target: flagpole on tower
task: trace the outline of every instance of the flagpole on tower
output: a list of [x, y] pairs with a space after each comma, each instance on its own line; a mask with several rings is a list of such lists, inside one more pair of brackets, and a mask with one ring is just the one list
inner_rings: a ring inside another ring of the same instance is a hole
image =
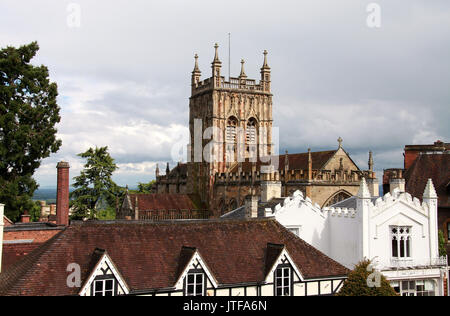
[[231, 72], [230, 68], [231, 62], [231, 33], [228, 33], [229, 41], [228, 40], [229, 44], [228, 61], [229, 62], [228, 67], [229, 80], [231, 83]]

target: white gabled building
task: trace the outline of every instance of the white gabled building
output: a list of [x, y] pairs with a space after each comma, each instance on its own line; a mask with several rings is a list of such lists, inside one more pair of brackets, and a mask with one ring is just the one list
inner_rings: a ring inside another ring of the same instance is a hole
[[272, 202], [260, 203], [258, 212], [259, 216], [273, 216], [284, 226], [319, 250], [348, 268], [352, 268], [364, 258], [372, 260], [376, 269], [382, 272], [401, 295], [444, 295], [443, 283], [447, 268], [445, 258], [439, 258], [437, 212], [437, 196], [432, 181], [428, 181], [423, 197], [423, 201], [397, 189], [381, 198], [371, 197], [366, 181], [363, 179], [357, 196], [352, 197], [337, 204], [333, 207], [321, 209], [318, 204], [314, 205], [309, 198], [305, 198], [299, 190], [291, 197], [284, 199], [280, 204], [280, 199], [271, 199]]

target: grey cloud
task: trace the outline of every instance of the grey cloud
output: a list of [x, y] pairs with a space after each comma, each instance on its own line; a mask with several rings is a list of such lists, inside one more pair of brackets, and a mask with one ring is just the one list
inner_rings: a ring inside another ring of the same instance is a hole
[[[58, 82], [63, 116], [59, 131], [66, 141], [61, 152], [43, 163], [72, 157], [87, 144], [110, 145], [119, 163], [135, 163], [167, 160], [179, 126], [187, 127], [191, 72], [193, 67], [193, 54], [198, 52], [203, 77], [210, 76], [214, 42], [219, 42], [224, 74], [228, 74], [227, 55], [227, 33], [232, 32], [231, 75], [239, 74], [240, 58], [246, 58], [246, 71], [249, 77], [259, 78], [263, 49], [269, 50], [269, 61], [273, 74], [274, 110], [275, 125], [280, 126], [281, 150], [303, 151], [310, 147], [316, 150], [335, 148], [337, 136], [344, 137], [345, 147], [364, 168], [368, 150], [374, 150], [378, 170], [393, 166], [401, 166], [401, 151], [406, 143], [432, 143], [438, 138], [448, 141], [450, 134], [449, 120], [450, 80], [450, 3], [446, 0], [420, 1], [400, 1], [378, 0], [382, 10], [382, 29], [370, 29], [365, 25], [367, 1], [354, 0], [342, 1], [326, 0], [242, 1], [232, 0], [224, 2], [206, 0], [186, 1], [97, 1], [79, 0], [82, 10], [82, 26], [79, 30], [66, 28], [66, 6], [70, 1], [49, 0], [23, 1], [4, 0], [0, 5], [0, 46], [23, 44], [37, 39], [41, 47], [36, 63], [48, 64], [52, 78]], [[125, 129], [134, 124], [142, 124], [144, 129], [140, 136], [129, 130], [122, 134], [113, 131]], [[138, 176], [121, 174], [118, 178], [130, 182]], [[41, 181], [46, 183], [54, 181], [49, 177]], [[90, 114], [80, 110], [98, 111]]]

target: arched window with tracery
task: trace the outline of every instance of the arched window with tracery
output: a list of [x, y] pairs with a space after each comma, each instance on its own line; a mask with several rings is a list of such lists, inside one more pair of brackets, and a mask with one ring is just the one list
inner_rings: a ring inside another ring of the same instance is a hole
[[228, 118], [225, 133], [225, 142], [226, 162], [231, 163], [236, 161], [236, 156], [237, 146], [236, 148], [237, 139], [238, 121], [236, 117], [232, 116]]
[[247, 121], [246, 130], [246, 147], [247, 151], [249, 154], [249, 158], [254, 157], [256, 157], [257, 147], [257, 124], [258, 124], [255, 118], [251, 118]]
[[236, 138], [238, 123], [238, 121], [236, 117], [232, 116], [233, 117], [228, 118], [227, 122], [226, 133], [226, 142], [229, 143], [236, 143]]
[[334, 195], [328, 199], [328, 200], [324, 205], [324, 207], [329, 207], [333, 205], [349, 198], [352, 196], [351, 194], [345, 191], [339, 191]]
[[246, 143], [251, 145], [257, 143], [257, 122], [255, 118], [251, 118], [247, 121], [246, 132]]

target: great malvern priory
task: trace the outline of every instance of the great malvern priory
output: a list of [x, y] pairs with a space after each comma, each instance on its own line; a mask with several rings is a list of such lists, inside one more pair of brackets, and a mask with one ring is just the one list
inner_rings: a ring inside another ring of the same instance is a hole
[[[171, 169], [169, 163], [164, 175], [156, 168], [156, 182], [149, 193], [143, 194], [126, 192], [122, 200], [116, 199], [116, 220], [70, 220], [71, 211], [69, 202], [70, 162], [61, 161], [56, 165], [57, 191], [56, 206], [43, 203], [39, 221], [31, 222], [29, 213], [23, 214], [20, 222], [14, 223], [4, 216], [4, 205], [0, 203], [0, 295], [105, 296], [333, 296], [342, 290], [352, 269], [364, 259], [371, 260], [370, 272], [384, 276], [398, 295], [405, 296], [448, 296], [449, 259], [440, 253], [439, 231], [443, 231], [444, 248], [450, 245], [449, 195], [450, 191], [449, 156], [450, 145], [439, 141], [423, 148], [415, 148], [414, 159], [405, 154], [405, 169], [386, 170], [383, 177], [384, 193], [381, 197], [374, 165], [373, 152], [368, 152], [368, 170], [360, 168], [343, 147], [343, 139], [339, 137], [337, 148], [324, 151], [279, 155], [275, 151], [272, 136], [272, 114], [271, 69], [268, 63], [268, 52], [264, 51], [260, 80], [247, 79], [243, 60], [239, 77], [224, 79], [216, 43], [210, 77], [202, 80], [197, 55], [192, 73], [189, 124], [192, 141], [188, 144], [190, 160]], [[209, 127], [219, 128], [226, 138], [218, 144], [223, 161], [194, 160], [194, 137], [197, 118], [204, 123], [199, 127], [201, 135]], [[261, 147], [279, 164], [268, 165], [252, 159], [261, 156]], [[235, 160], [240, 146], [244, 151], [244, 161]], [[238, 128], [243, 131], [243, 144], [238, 137]]]

